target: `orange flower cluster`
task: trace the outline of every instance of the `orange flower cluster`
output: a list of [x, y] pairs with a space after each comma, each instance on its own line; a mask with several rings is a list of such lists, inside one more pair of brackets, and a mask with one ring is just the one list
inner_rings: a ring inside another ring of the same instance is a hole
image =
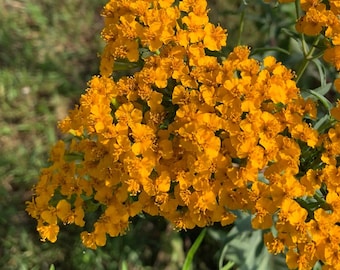
[[324, 35], [330, 43], [330, 46], [325, 51], [323, 56], [324, 60], [332, 64], [339, 72], [340, 68], [340, 23], [340, 2], [337, 0], [321, 1], [323, 0], [301, 0], [300, 3], [301, 8], [305, 13], [298, 21], [296, 24], [296, 29], [300, 32], [312, 36], [316, 36], [320, 34]]
[[[125, 233], [131, 218], [141, 213], [163, 216], [179, 229], [190, 229], [196, 226], [203, 227], [218, 223], [224, 226], [235, 222], [237, 209], [253, 214], [252, 228], [266, 230], [265, 243], [272, 253], [287, 252], [287, 263], [290, 268], [309, 269], [319, 260], [331, 270], [340, 264], [340, 207], [340, 184], [335, 180], [339, 177], [340, 137], [340, 102], [332, 112], [335, 119], [333, 127], [320, 134], [312, 125], [317, 116], [316, 105], [310, 100], [303, 100], [294, 81], [293, 73], [271, 56], [265, 58], [261, 63], [249, 57], [250, 49], [244, 46], [237, 47], [223, 60], [212, 55], [226, 45], [226, 30], [209, 22], [205, 0], [185, 0], [176, 2], [172, 0], [138, 0], [132, 1], [112, 0], [104, 7], [105, 27], [102, 34], [107, 43], [101, 58], [101, 76], [92, 77], [86, 93], [80, 97], [80, 103], [59, 126], [61, 132], [73, 135], [69, 142], [60, 141], [53, 147], [50, 157], [52, 165], [42, 171], [39, 181], [34, 189], [35, 195], [27, 205], [28, 213], [38, 221], [38, 230], [43, 240], [56, 241], [60, 223], [87, 226], [81, 234], [83, 245], [92, 248], [105, 245], [107, 235], [113, 237]], [[129, 68], [129, 75], [122, 75], [114, 81], [112, 73], [119, 63], [130, 67], [131, 61], [135, 64]]]

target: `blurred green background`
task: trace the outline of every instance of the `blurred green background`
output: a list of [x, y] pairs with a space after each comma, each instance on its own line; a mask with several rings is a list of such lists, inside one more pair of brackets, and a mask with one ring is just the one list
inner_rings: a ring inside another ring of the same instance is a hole
[[[103, 46], [99, 36], [103, 24], [99, 13], [107, 0], [0, 0], [0, 269], [82, 269], [180, 269], [191, 245], [202, 230], [197, 229], [186, 232], [176, 232], [161, 218], [136, 218], [129, 233], [125, 236], [109, 240], [106, 247], [94, 251], [86, 249], [80, 244], [79, 231], [74, 227], [62, 227], [57, 243], [53, 244], [41, 242], [35, 228], [36, 224], [25, 212], [25, 201], [31, 199], [31, 188], [36, 182], [41, 168], [47, 165], [48, 153], [51, 146], [61, 136], [56, 129], [56, 122], [65, 117], [69, 109], [73, 107], [86, 87], [86, 83], [93, 75], [98, 74], [99, 54]], [[193, 261], [193, 269], [223, 269], [248, 269], [272, 269], [269, 265], [275, 265], [276, 269], [285, 269], [282, 257], [272, 257], [264, 251], [260, 232], [253, 232], [249, 226], [249, 218], [240, 217], [240, 222], [233, 227], [222, 228], [215, 226], [209, 229]], [[209, 4], [211, 21], [228, 28], [229, 36], [226, 52], [230, 51], [237, 43], [241, 11], [245, 8], [245, 26], [241, 42], [256, 48], [267, 46], [279, 46], [289, 49], [289, 40], [282, 35], [281, 28], [291, 28], [294, 11], [289, 7], [280, 7], [273, 4], [263, 4], [261, 0], [253, 1], [246, 6], [240, 1], [210, 0]], [[257, 264], [256, 259], [262, 261], [262, 266]], [[278, 57], [284, 57], [279, 53], [273, 52]]]

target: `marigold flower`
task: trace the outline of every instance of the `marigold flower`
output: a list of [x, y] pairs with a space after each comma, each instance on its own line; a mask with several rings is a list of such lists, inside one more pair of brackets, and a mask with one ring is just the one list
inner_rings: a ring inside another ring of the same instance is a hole
[[216, 51], [220, 50], [222, 46], [226, 46], [226, 42], [227, 38], [226, 30], [219, 26], [215, 27], [213, 24], [209, 23], [204, 27], [205, 34], [206, 33], [204, 37], [203, 42], [206, 48], [210, 49], [208, 50]]
[[324, 60], [330, 63], [335, 66], [337, 70], [340, 70], [340, 46], [335, 46], [326, 49], [323, 56]]
[[309, 10], [312, 7], [316, 7], [323, 1], [321, 0], [301, 0], [300, 2], [301, 8], [305, 11]]
[[326, 7], [324, 4], [320, 4], [316, 7], [310, 7], [307, 12], [305, 16], [301, 17], [296, 24], [296, 30], [299, 32], [304, 33], [304, 34], [313, 36], [318, 35], [327, 24], [327, 16]]
[[46, 239], [51, 242], [53, 243], [57, 241], [57, 236], [59, 232], [59, 226], [55, 224], [50, 224], [48, 225], [38, 225], [37, 227], [37, 231], [39, 232], [42, 241], [46, 241]]
[[269, 251], [275, 255], [283, 252], [285, 247], [284, 242], [277, 238], [274, 238], [273, 234], [270, 232], [271, 233], [266, 233], [264, 236], [264, 241]]

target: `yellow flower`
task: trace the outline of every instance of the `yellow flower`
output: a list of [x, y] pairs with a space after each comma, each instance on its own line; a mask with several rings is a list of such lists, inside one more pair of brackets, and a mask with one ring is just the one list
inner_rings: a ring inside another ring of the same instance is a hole
[[274, 213], [277, 209], [274, 204], [272, 200], [268, 198], [262, 197], [257, 200], [255, 206], [255, 217], [252, 219], [251, 223], [253, 228], [256, 229], [268, 229], [272, 227], [273, 223], [273, 215]]
[[312, 196], [314, 195], [316, 190], [318, 190], [321, 186], [322, 181], [321, 178], [321, 172], [318, 170], [309, 169], [306, 173], [300, 180], [300, 182], [306, 189], [305, 191], [306, 195]]
[[43, 221], [49, 224], [57, 224], [57, 211], [55, 207], [49, 206], [48, 209], [44, 210], [41, 214], [40, 216]]
[[339, 153], [340, 153], [340, 124], [338, 123], [336, 124], [335, 124], [334, 128], [329, 129], [328, 134], [328, 136], [331, 141], [332, 148], [334, 152]]
[[281, 240], [277, 238], [274, 238], [273, 234], [270, 232], [265, 234], [264, 235], [264, 242], [266, 245], [269, 251], [275, 255], [283, 252], [285, 247], [284, 242]]
[[69, 202], [68, 202], [64, 199], [65, 200], [60, 200], [57, 205], [56, 208], [57, 215], [60, 220], [64, 223], [73, 223], [73, 219], [71, 218], [73, 215], [72, 211], [71, 210], [71, 206]]
[[128, 127], [141, 122], [143, 117], [142, 118], [142, 113], [139, 109], [135, 108], [133, 104], [131, 103], [124, 103], [126, 104], [122, 104], [117, 110], [116, 109], [115, 116], [118, 122], [118, 125], [123, 129], [127, 129]]
[[321, 0], [301, 0], [300, 2], [301, 8], [305, 11], [309, 10], [312, 7], [316, 7], [323, 1]]
[[258, 142], [258, 138], [251, 133], [239, 133], [239, 134], [231, 136], [230, 139], [233, 148], [237, 151], [237, 155], [239, 158], [243, 158], [247, 157], [249, 153], [251, 153]]
[[184, 0], [179, 2], [179, 10], [187, 12], [192, 11], [197, 14], [201, 14], [202, 12], [206, 12], [207, 5], [207, 1], [203, 0]]
[[340, 46], [335, 46], [326, 49], [323, 56], [324, 60], [334, 65], [337, 70], [340, 70]]
[[336, 180], [335, 182], [334, 179], [337, 179], [340, 175], [340, 168], [335, 166], [335, 164], [329, 164], [324, 167], [322, 171], [322, 175], [321, 180], [326, 184], [329, 191], [336, 190], [337, 190], [339, 186]]
[[94, 128], [97, 133], [101, 133], [107, 126], [111, 125], [111, 124], [113, 120], [110, 114], [111, 110], [109, 106], [105, 104], [101, 103], [102, 104], [94, 104], [91, 108], [90, 110], [92, 118], [93, 119], [91, 119], [94, 123], [95, 121]]
[[163, 44], [163, 43], [160, 39], [161, 34], [163, 29], [162, 28], [162, 22], [152, 22], [154, 23], [150, 24], [148, 28], [144, 29], [143, 30], [142, 39], [141, 39], [145, 47], [147, 45], [150, 50], [151, 51], [157, 51]]
[[331, 112], [331, 114], [336, 120], [340, 121], [340, 100], [338, 100], [335, 107], [332, 108], [330, 112]]
[[42, 242], [47, 240], [53, 243], [56, 242], [58, 233], [59, 233], [59, 226], [55, 224], [44, 225], [38, 224], [37, 229], [41, 237]]
[[291, 269], [308, 270], [309, 268], [310, 270], [313, 265], [310, 265], [310, 258], [308, 254], [306, 254], [300, 255], [299, 253], [292, 249], [289, 249], [286, 256], [286, 260], [287, 266]]
[[209, 20], [207, 15], [206, 14], [200, 15], [198, 15], [193, 12], [189, 12], [188, 15], [183, 17], [182, 19], [182, 23], [186, 25], [188, 28], [188, 33], [189, 41], [192, 43], [196, 43], [203, 40], [203, 39], [205, 35], [204, 27], [208, 22]]
[[132, 133], [131, 134], [133, 139], [133, 143], [131, 148], [132, 152], [136, 155], [142, 154], [153, 148], [155, 137], [155, 135], [153, 129], [146, 125], [145, 125], [137, 123], [131, 126]]
[[82, 227], [85, 225], [84, 217], [85, 215], [84, 209], [80, 206], [76, 206], [76, 208], [74, 210], [74, 223], [79, 226]]
[[80, 236], [82, 242], [85, 247], [93, 249], [96, 249], [98, 245], [101, 246], [106, 243], [106, 235], [104, 234], [99, 234], [97, 235], [93, 233], [85, 232], [81, 232]]
[[119, 18], [120, 24], [117, 24], [117, 29], [120, 30], [119, 35], [121, 35], [126, 38], [132, 40], [136, 39], [138, 37], [139, 33], [143, 32], [143, 27], [135, 20], [136, 18], [137, 17], [131, 14], [127, 14], [125, 15], [124, 15]]
[[174, 0], [159, 0], [158, 3], [159, 4], [161, 8], [167, 8], [171, 6], [174, 2]]
[[327, 17], [326, 6], [323, 4], [321, 4], [316, 7], [311, 7], [307, 10], [306, 15], [300, 18], [296, 24], [296, 29], [297, 31], [305, 34], [308, 35], [314, 36], [319, 34], [322, 30], [322, 28], [326, 26], [327, 22]]
[[204, 30], [206, 34], [205, 35], [203, 41], [205, 47], [212, 51], [220, 51], [222, 46], [226, 46], [226, 42], [227, 38], [226, 30], [219, 26], [217, 26], [217, 27], [210, 23], [209, 23], [205, 25]]
[[308, 212], [303, 208], [295, 201], [287, 198], [288, 199], [284, 199], [282, 203], [281, 208], [279, 215], [279, 219], [283, 221], [286, 220], [292, 225], [298, 225], [305, 222]]
[[303, 124], [298, 124], [293, 127], [291, 131], [293, 137], [296, 138], [297, 138], [307, 143], [307, 145], [311, 147], [315, 147], [318, 142], [318, 132], [310, 127], [307, 123], [301, 123]]
[[265, 150], [263, 147], [259, 146], [255, 146], [249, 154], [248, 159], [252, 167], [259, 169], [263, 169], [267, 164], [268, 160], [269, 161], [267, 156], [266, 155]]
[[204, 212], [204, 214], [207, 210], [212, 211], [215, 209], [217, 203], [216, 200], [216, 196], [214, 192], [210, 190], [205, 190], [207, 191], [204, 191], [197, 193], [199, 196], [196, 202], [191, 202], [195, 205], [194, 208], [201, 212]]
[[170, 182], [171, 184], [169, 173], [165, 171], [162, 171], [161, 175], [157, 178], [155, 182], [156, 190], [159, 192], [168, 192], [170, 189]]
[[63, 141], [59, 140], [54, 146], [51, 150], [50, 153], [50, 161], [51, 161], [57, 164], [60, 163], [64, 163], [65, 148], [65, 144]]

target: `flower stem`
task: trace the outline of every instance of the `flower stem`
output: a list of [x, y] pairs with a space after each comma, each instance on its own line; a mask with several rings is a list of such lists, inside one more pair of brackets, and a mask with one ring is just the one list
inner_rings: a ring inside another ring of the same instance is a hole
[[246, 3], [243, 3], [242, 6], [242, 8], [239, 27], [238, 38], [237, 45], [241, 45], [241, 40], [244, 28], [244, 21], [245, 11], [245, 7]]
[[[320, 35], [318, 35], [316, 39], [314, 41], [308, 53], [305, 53], [305, 49], [304, 52], [304, 58], [297, 72], [296, 77], [296, 83], [298, 83], [306, 69], [309, 63], [312, 59], [314, 59], [313, 55], [315, 51], [317, 45], [320, 39]], [[304, 46], [304, 40], [302, 40], [303, 48]]]
[[296, 16], [298, 20], [300, 16], [300, 1], [298, 0], [299, 1], [295, 1], [295, 6]]

